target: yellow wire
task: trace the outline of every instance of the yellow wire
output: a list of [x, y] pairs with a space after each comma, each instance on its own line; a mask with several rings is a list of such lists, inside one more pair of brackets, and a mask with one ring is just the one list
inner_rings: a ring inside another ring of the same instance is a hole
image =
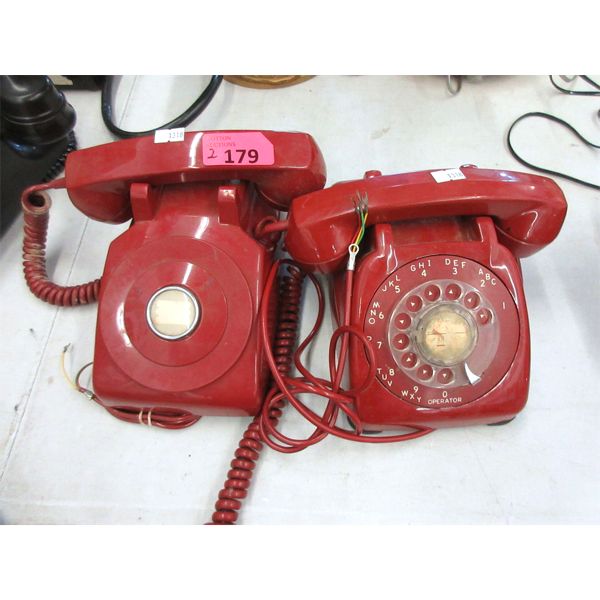
[[62, 373], [64, 377], [71, 387], [77, 391], [79, 391], [79, 389], [75, 383], [71, 378], [67, 372], [65, 365], [65, 357], [68, 350], [70, 344], [67, 344], [63, 349], [61, 355], [60, 364]]
[[361, 212], [361, 217], [360, 215], [361, 222], [361, 226], [354, 243], [358, 245], [362, 240], [364, 236], [366, 227], [366, 223], [368, 215], [368, 212], [364, 211], [366, 212]]

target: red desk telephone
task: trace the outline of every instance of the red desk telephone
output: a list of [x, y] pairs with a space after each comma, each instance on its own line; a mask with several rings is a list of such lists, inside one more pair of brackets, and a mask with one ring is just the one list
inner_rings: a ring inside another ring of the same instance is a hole
[[[27, 189], [22, 196], [25, 218], [24, 265], [28, 285], [38, 297], [55, 304], [70, 305], [99, 300], [93, 375], [93, 397], [116, 417], [169, 428], [190, 426], [203, 415], [247, 415], [255, 417], [241, 441], [213, 517], [213, 523], [234, 523], [263, 443], [284, 452], [296, 452], [332, 434], [351, 440], [377, 443], [413, 439], [446, 425], [504, 422], [514, 417], [526, 403], [529, 378], [529, 331], [519, 260], [548, 244], [558, 235], [567, 210], [560, 187], [546, 177], [472, 167], [386, 176], [371, 170], [360, 180], [343, 182], [325, 189], [325, 163], [315, 142], [308, 134], [265, 131], [187, 132], [181, 141], [158, 143], [154, 137], [126, 140], [74, 152], [68, 157], [64, 179]], [[44, 257], [50, 202], [44, 190], [65, 186], [73, 203], [91, 218], [116, 223], [132, 219], [131, 227], [110, 245], [102, 280], [65, 289], [48, 281]], [[329, 348], [330, 380], [316, 378], [300, 359], [323, 318], [323, 292], [315, 271], [332, 275], [334, 312], [339, 324]], [[313, 331], [295, 350], [302, 283], [307, 275], [316, 286], [320, 305]], [[286, 399], [316, 427], [306, 440], [291, 439], [276, 428]], [[321, 415], [298, 399], [307, 392], [325, 397], [326, 405]], [[275, 260], [275, 246], [282, 235], [292, 261]], [[350, 389], [342, 389], [342, 377], [347, 356], [350, 364]], [[277, 221], [277, 211], [289, 209], [288, 220]], [[371, 435], [368, 430], [397, 430], [389, 435]], [[352, 427], [338, 424], [343, 412]], [[300, 375], [291, 377], [292, 362]]]

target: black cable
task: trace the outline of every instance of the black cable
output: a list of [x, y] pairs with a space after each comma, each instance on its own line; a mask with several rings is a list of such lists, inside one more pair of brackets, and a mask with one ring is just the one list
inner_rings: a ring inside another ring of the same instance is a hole
[[577, 137], [587, 145], [594, 148], [600, 148], [600, 145], [596, 145], [585, 138], [573, 127], [568, 123], [562, 119], [548, 113], [540, 112], [530, 112], [521, 116], [515, 120], [509, 129], [507, 136], [507, 142], [508, 148], [512, 156], [520, 163], [532, 169], [555, 176], [564, 178], [577, 183], [596, 189], [600, 189], [600, 185], [585, 181], [563, 173], [538, 166], [526, 161], [517, 154], [511, 142], [511, 133], [516, 124], [525, 119], [531, 117], [538, 117], [547, 119], [559, 123], [568, 129]]
[[578, 75], [581, 79], [596, 89], [594, 90], [571, 90], [562, 87], [555, 82], [551, 74], [549, 77], [551, 83], [555, 88], [563, 93], [570, 95], [589, 96], [600, 96], [600, 84], [599, 84], [590, 78], [585, 75]]
[[123, 138], [130, 138], [151, 135], [158, 129], [168, 129], [188, 126], [193, 120], [203, 112], [212, 100], [222, 81], [223, 77], [219, 75], [213, 75], [209, 83], [202, 93], [188, 109], [178, 117], [163, 125], [146, 131], [128, 131], [118, 128], [113, 121], [113, 92], [115, 76], [107, 76], [102, 89], [101, 100], [101, 109], [103, 121], [108, 129], [117, 136]]
[[[600, 185], [577, 178], [570, 175], [535, 165], [523, 159], [515, 150], [511, 141], [511, 134], [515, 126], [521, 121], [527, 118], [536, 117], [543, 118], [557, 123], [565, 127], [586, 145], [600, 150], [600, 145], [595, 144], [583, 137], [572, 125], [560, 118], [548, 113], [535, 111], [526, 113], [522, 115], [515, 120], [510, 127], [507, 134], [507, 146], [512, 156], [520, 163], [534, 170], [558, 177], [566, 179], [593, 189], [600, 189]], [[555, 88], [562, 92], [570, 95], [593, 96], [600, 96], [600, 84], [594, 81], [590, 78], [584, 75], [579, 76], [584, 81], [597, 89], [597, 91], [591, 91], [569, 90], [558, 85], [550, 74], [549, 78], [552, 84]]]

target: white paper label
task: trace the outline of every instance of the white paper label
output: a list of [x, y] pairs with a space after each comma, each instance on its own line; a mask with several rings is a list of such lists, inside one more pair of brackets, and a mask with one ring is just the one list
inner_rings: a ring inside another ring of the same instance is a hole
[[167, 129], [155, 130], [154, 143], [158, 143], [177, 142], [184, 141], [185, 128], [176, 128], [172, 129]]
[[450, 169], [432, 172], [430, 173], [437, 183], [441, 183], [456, 180], [466, 179], [466, 177], [459, 168], [453, 168], [455, 169]]

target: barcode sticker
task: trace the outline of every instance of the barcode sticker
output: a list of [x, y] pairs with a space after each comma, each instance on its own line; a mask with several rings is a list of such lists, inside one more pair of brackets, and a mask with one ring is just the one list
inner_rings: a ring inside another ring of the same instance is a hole
[[456, 180], [466, 179], [466, 177], [459, 168], [453, 168], [455, 169], [450, 169], [432, 172], [430, 173], [437, 183], [441, 183]]
[[155, 130], [154, 143], [158, 143], [177, 142], [184, 141], [185, 128], [176, 128], [172, 129], [165, 129]]

